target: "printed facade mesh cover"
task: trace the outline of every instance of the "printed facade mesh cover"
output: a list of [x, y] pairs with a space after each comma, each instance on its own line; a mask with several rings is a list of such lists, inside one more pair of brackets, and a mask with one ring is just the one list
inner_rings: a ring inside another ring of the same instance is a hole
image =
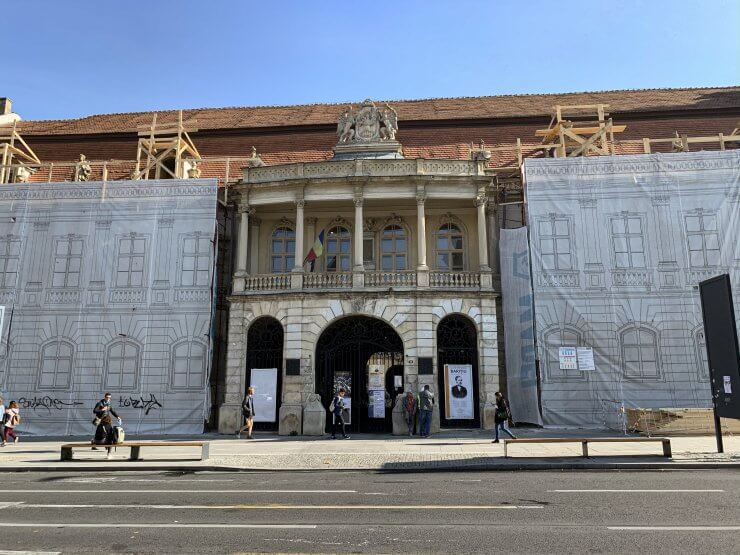
[[[711, 407], [711, 399], [698, 282], [720, 274], [730, 273], [735, 305], [740, 308], [740, 150], [729, 151], [558, 159], [526, 160], [525, 171], [538, 355], [541, 362], [543, 415], [545, 424], [620, 428], [621, 408], [686, 408]], [[592, 347], [595, 370], [585, 364], [571, 370], [568, 364], [561, 364], [559, 347]]]
[[18, 400], [22, 416], [21, 433], [52, 435], [92, 435], [92, 409], [106, 390], [112, 392], [112, 407], [121, 417], [127, 434], [201, 433], [209, 406], [208, 389], [217, 187], [213, 179], [4, 185], [0, 191], [0, 301], [4, 308], [0, 349], [0, 389], [6, 405], [12, 400]]

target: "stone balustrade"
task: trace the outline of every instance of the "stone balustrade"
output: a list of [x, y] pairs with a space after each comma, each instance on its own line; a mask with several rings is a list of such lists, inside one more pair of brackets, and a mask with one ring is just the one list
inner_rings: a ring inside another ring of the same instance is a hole
[[248, 291], [270, 291], [286, 289], [290, 288], [291, 285], [290, 274], [259, 274], [245, 277], [245, 289]]
[[430, 287], [439, 287], [455, 289], [459, 289], [480, 288], [480, 272], [468, 272], [458, 271], [454, 272], [436, 271], [430, 272]]
[[416, 271], [404, 271], [400, 272], [388, 271], [378, 271], [376, 272], [365, 272], [365, 287], [390, 287], [394, 286], [401, 287], [413, 287], [417, 285]]
[[307, 289], [323, 289], [346, 288], [352, 288], [352, 275], [349, 273], [342, 273], [334, 272], [332, 273], [308, 273], [303, 276], [303, 287]]

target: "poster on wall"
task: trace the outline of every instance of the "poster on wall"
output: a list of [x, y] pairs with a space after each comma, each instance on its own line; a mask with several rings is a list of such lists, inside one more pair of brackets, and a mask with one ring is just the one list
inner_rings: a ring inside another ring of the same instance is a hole
[[578, 370], [577, 352], [576, 347], [559, 347], [559, 366], [560, 370]]
[[577, 365], [579, 371], [595, 371], [595, 363], [594, 358], [593, 349], [589, 347], [577, 347]]
[[474, 391], [472, 375], [472, 365], [466, 364], [459, 365], [455, 364], [446, 364], [444, 368], [446, 408], [446, 418], [463, 420], [468, 419], [474, 419]]
[[369, 418], [385, 418], [385, 389], [374, 389], [369, 392], [370, 401], [369, 406]]
[[344, 406], [345, 405], [344, 417], [347, 424], [351, 424], [351, 419], [352, 413], [351, 409], [352, 403], [353, 388], [352, 373], [349, 371], [335, 371], [334, 376], [334, 388], [333, 395], [336, 395], [340, 388], [345, 388]]
[[277, 368], [271, 368], [269, 369], [251, 369], [251, 377], [250, 386], [255, 388], [254, 399], [255, 417], [254, 422], [276, 422], [277, 394]]

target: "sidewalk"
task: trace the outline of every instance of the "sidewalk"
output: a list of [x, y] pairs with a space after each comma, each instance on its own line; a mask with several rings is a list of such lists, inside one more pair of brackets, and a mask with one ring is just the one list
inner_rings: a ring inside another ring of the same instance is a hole
[[[199, 457], [201, 449], [192, 447], [142, 448], [143, 461], [127, 462], [129, 448], [120, 448], [112, 460], [106, 460], [106, 450], [93, 451], [85, 450], [75, 452], [75, 461], [62, 463], [60, 459], [60, 444], [75, 441], [85, 441], [89, 438], [64, 438], [22, 439], [20, 443], [0, 449], [0, 471], [143, 470], [271, 470], [374, 470], [397, 471], [436, 470], [489, 470], [602, 468], [609, 469], [740, 467], [740, 437], [724, 437], [725, 454], [716, 454], [716, 445], [714, 436], [682, 437], [671, 438], [673, 459], [663, 458], [660, 444], [598, 443], [589, 446], [590, 458], [581, 458], [581, 444], [522, 444], [509, 447], [509, 458], [503, 458], [503, 444], [492, 444], [490, 432], [455, 430], [437, 434], [428, 439], [362, 434], [347, 440], [331, 440], [327, 438], [282, 437], [271, 434], [257, 434], [254, 440], [238, 440], [234, 437], [212, 434], [183, 437], [165, 437], [145, 436], [140, 439], [195, 440], [210, 441], [210, 459], [206, 461], [190, 460]], [[611, 431], [547, 429], [515, 430], [520, 437], [596, 437], [617, 436]]]

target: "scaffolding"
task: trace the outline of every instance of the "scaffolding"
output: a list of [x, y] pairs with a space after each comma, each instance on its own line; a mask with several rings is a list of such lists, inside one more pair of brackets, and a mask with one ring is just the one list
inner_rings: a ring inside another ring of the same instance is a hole
[[4, 184], [18, 182], [27, 182], [41, 164], [41, 162], [29, 145], [25, 142], [19, 133], [15, 121], [10, 128], [0, 128], [0, 184]]
[[182, 111], [179, 109], [177, 123], [157, 123], [157, 113], [153, 115], [152, 123], [148, 126], [139, 126], [136, 166], [131, 178], [136, 180], [159, 179], [174, 179], [190, 177], [198, 177], [197, 161], [202, 158], [189, 134], [198, 131], [194, 126], [195, 120], [183, 122]]
[[548, 128], [537, 130], [534, 135], [542, 138], [542, 143], [539, 148], [544, 151], [546, 156], [563, 157], [570, 157], [596, 155], [614, 155], [614, 134], [622, 132], [626, 129], [626, 125], [615, 125], [606, 110], [609, 105], [605, 104], [592, 104], [590, 105], [574, 105], [566, 106], [556, 105]]

